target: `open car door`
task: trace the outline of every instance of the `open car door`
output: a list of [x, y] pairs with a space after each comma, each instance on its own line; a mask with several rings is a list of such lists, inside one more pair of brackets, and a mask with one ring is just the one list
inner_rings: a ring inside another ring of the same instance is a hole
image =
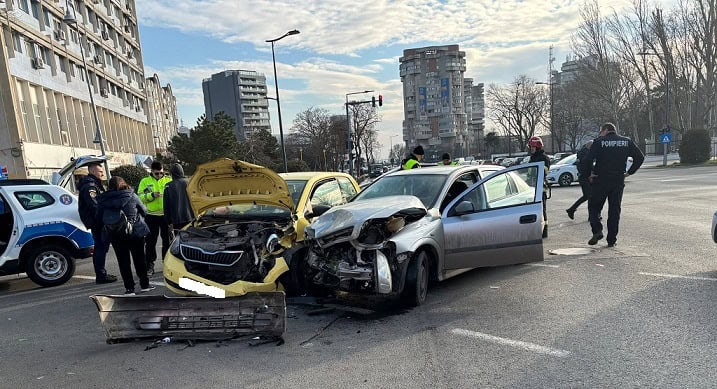
[[543, 226], [543, 206], [542, 201], [544, 174], [544, 163], [538, 162], [513, 167], [495, 172], [481, 180], [456, 197], [443, 211], [442, 218], [444, 232], [445, 270], [516, 264], [543, 260], [542, 230]]

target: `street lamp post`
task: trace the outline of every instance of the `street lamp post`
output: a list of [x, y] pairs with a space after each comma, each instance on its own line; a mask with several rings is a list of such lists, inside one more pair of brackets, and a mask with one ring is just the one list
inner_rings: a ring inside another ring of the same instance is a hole
[[[97, 109], [94, 98], [89, 77], [89, 72], [87, 68], [87, 64], [84, 52], [84, 46], [81, 38], [79, 42], [81, 56], [82, 60], [84, 77], [86, 82], [95, 126], [95, 138], [92, 143], [99, 143], [100, 146], [101, 156], [106, 156], [106, 154], [102, 132], [100, 126]], [[63, 20], [68, 26], [70, 25], [77, 24], [76, 10], [73, 5], [66, 0], [66, 11]], [[108, 179], [112, 176], [111, 175], [106, 157], [104, 161], [105, 169], [105, 174]], [[80, 29], [78, 25], [77, 28], [78, 34], [80, 34]], [[86, 40], [88, 40], [87, 35], [83, 34]]]
[[393, 137], [397, 137], [398, 135], [397, 134], [389, 136], [390, 140], [389, 158], [391, 160], [391, 164], [393, 164], [392, 151], [393, 153], [392, 145], [392, 141]]
[[372, 90], [364, 90], [366, 91], [354, 92], [350, 92], [345, 95], [346, 101], [345, 105], [346, 109], [347, 138], [347, 147], [349, 163], [349, 174], [353, 177], [353, 167], [352, 152], [353, 150], [351, 136], [351, 129], [349, 115], [349, 105], [348, 96], [358, 94], [370, 93], [375, 92]]
[[[550, 119], [550, 123], [549, 128], [552, 140], [555, 141], [554, 126], [554, 95], [553, 88], [555, 83], [551, 81], [549, 82], [535, 82], [536, 85], [549, 85], [549, 95], [550, 113], [549, 111]], [[562, 145], [558, 141], [558, 151], [562, 151]], [[552, 144], [553, 150], [554, 152], [555, 144]]]
[[283, 129], [280, 104], [278, 83], [276, 67], [275, 55], [274, 48], [274, 42], [278, 41], [289, 35], [295, 35], [300, 33], [298, 30], [294, 29], [275, 39], [265, 40], [271, 44], [272, 56], [274, 77], [275, 85], [277, 106], [281, 146], [282, 150], [282, 155], [284, 172], [288, 172], [286, 153], [284, 140]]

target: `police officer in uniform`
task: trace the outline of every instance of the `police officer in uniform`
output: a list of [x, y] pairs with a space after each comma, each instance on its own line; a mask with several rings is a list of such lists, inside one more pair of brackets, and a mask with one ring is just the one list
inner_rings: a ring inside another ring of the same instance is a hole
[[420, 161], [422, 161], [425, 154], [424, 150], [422, 146], [419, 145], [414, 148], [412, 153], [407, 158], [402, 161], [402, 169], [407, 170], [416, 168], [420, 168]]
[[[589, 159], [595, 162], [590, 179], [592, 186], [592, 196], [588, 203], [589, 219], [593, 235], [587, 244], [594, 245], [603, 237], [603, 227], [599, 217], [606, 200], [609, 204], [607, 224], [607, 239], [608, 247], [615, 247], [618, 231], [625, 177], [635, 174], [644, 161], [644, 155], [631, 139], [617, 134], [614, 124], [606, 123], [601, 127], [600, 136], [593, 143], [590, 149]], [[626, 172], [626, 162], [629, 156], [634, 159], [631, 168]]]
[[79, 189], [78, 210], [82, 221], [86, 228], [90, 229], [94, 242], [93, 259], [93, 263], [96, 276], [96, 283], [101, 284], [115, 282], [117, 277], [107, 273], [105, 268], [106, 256], [110, 245], [109, 241], [102, 237], [103, 222], [98, 216], [98, 211], [97, 196], [105, 192], [105, 189], [102, 183], [102, 179], [105, 175], [102, 163], [98, 162], [88, 165], [88, 174], [81, 179], [79, 183]]
[[546, 177], [550, 167], [550, 159], [544, 152], [543, 147], [544, 145], [541, 137], [537, 136], [534, 136], [529, 139], [528, 144], [530, 156], [529, 163], [538, 162], [544, 162], [544, 169], [543, 194], [542, 198], [543, 206], [543, 213], [545, 224], [542, 235], [544, 239], [548, 236], [547, 201], [547, 193], [548, 189]]

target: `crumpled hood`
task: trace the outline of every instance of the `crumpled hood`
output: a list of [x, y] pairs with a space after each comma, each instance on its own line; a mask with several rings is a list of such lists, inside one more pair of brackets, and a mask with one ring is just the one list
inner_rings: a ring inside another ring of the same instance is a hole
[[427, 213], [426, 209], [421, 200], [414, 196], [406, 195], [400, 196], [390, 196], [364, 200], [356, 201], [332, 208], [315, 220], [307, 227], [308, 235], [313, 238], [320, 238], [351, 227], [355, 228], [353, 235], [358, 233], [357, 231], [365, 221], [377, 218], [387, 218], [399, 212], [407, 210], [417, 217], [422, 217]]
[[192, 176], [187, 188], [195, 215], [200, 215], [209, 209], [227, 205], [246, 204], [261, 204], [282, 207], [294, 212], [294, 204], [286, 182], [276, 173], [265, 167], [241, 161], [224, 158], [200, 165]]

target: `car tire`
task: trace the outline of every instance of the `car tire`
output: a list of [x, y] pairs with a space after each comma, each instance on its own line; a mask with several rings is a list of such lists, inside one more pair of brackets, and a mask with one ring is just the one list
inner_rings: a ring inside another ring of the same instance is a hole
[[406, 306], [415, 307], [424, 303], [426, 299], [429, 280], [429, 269], [428, 265], [429, 261], [428, 254], [424, 251], [420, 251], [413, 259], [409, 265], [406, 276], [406, 280], [401, 297], [402, 301]]
[[31, 280], [40, 286], [47, 287], [57, 286], [65, 283], [73, 276], [75, 269], [75, 262], [68, 250], [59, 245], [53, 244], [48, 244], [37, 248], [30, 250], [24, 260], [26, 273]]
[[571, 174], [566, 172], [566, 173], [561, 174], [559, 177], [558, 182], [561, 187], [571, 185], [573, 181], [573, 178]]

